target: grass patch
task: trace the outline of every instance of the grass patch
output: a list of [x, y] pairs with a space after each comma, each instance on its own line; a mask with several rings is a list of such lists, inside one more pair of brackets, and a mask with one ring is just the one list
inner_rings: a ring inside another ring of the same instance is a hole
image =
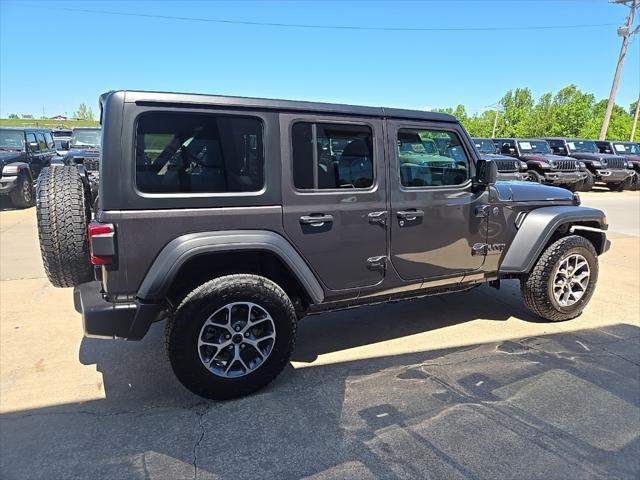
[[65, 121], [46, 119], [0, 119], [0, 127], [24, 127], [47, 128], [53, 129], [58, 128], [93, 127], [98, 127], [100, 126], [98, 121], [73, 120], [65, 120]]

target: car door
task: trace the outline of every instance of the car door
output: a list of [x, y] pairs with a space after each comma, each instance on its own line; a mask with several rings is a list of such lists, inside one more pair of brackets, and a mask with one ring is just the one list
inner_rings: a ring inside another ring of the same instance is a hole
[[28, 162], [30, 165], [30, 169], [32, 165], [37, 164], [39, 158], [40, 152], [39, 144], [38, 143], [35, 132], [26, 132], [26, 143], [27, 141], [26, 149]]
[[461, 127], [452, 123], [428, 122], [406, 122], [393, 120], [388, 122], [388, 149], [389, 153], [391, 209], [389, 221], [391, 232], [391, 260], [396, 271], [405, 280], [427, 279], [454, 276], [479, 269], [483, 264], [486, 251], [487, 221], [489, 199], [487, 190], [475, 190], [471, 180], [475, 169], [472, 150]]
[[328, 290], [352, 289], [374, 285], [383, 281], [387, 255], [387, 233], [386, 229], [387, 201], [385, 187], [384, 139], [381, 119], [373, 118], [351, 121], [340, 117], [297, 114], [281, 114], [280, 119], [283, 168], [282, 188], [283, 192], [283, 221], [286, 234], [303, 256]]

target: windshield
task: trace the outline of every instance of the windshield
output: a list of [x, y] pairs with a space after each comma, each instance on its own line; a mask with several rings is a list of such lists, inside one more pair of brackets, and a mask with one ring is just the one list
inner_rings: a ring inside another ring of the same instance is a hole
[[542, 140], [539, 141], [537, 140], [534, 141], [531, 140], [527, 141], [519, 141], [518, 144], [521, 152], [525, 154], [552, 154], [551, 150], [547, 142]]
[[615, 153], [625, 155], [640, 155], [640, 144], [634, 143], [630, 143], [614, 142], [614, 149]]
[[67, 139], [54, 139], [55, 147], [56, 150], [67, 150], [69, 146], [69, 140]]
[[71, 147], [99, 147], [100, 143], [100, 130], [74, 130], [71, 139]]
[[479, 152], [485, 154], [496, 154], [496, 149], [495, 145], [492, 140], [487, 139], [474, 139], [475, 145]]
[[4, 130], [0, 130], [0, 149], [5, 150], [11, 150], [22, 151], [24, 148], [24, 136], [23, 132], [19, 131]]
[[598, 149], [596, 144], [592, 141], [582, 140], [577, 140], [575, 141], [568, 141], [567, 144], [568, 147], [571, 152], [592, 153], [598, 153]]

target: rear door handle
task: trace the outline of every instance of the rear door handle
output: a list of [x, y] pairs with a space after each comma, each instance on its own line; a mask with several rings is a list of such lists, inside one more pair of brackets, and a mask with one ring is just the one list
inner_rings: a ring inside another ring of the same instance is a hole
[[399, 219], [411, 221], [424, 216], [424, 211], [422, 210], [413, 209], [411, 210], [402, 210], [397, 212], [397, 216]]
[[320, 226], [324, 225], [326, 223], [333, 223], [333, 215], [309, 215], [307, 216], [301, 216], [299, 220], [301, 224], [305, 225]]

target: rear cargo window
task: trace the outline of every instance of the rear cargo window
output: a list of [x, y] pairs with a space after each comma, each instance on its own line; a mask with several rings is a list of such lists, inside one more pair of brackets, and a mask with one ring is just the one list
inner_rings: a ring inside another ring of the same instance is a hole
[[295, 124], [292, 129], [293, 159], [293, 177], [295, 187], [299, 189], [349, 189], [368, 188], [373, 185], [373, 177], [372, 134], [368, 126], [313, 123], [301, 122]]
[[154, 193], [183, 193], [253, 192], [261, 190], [264, 185], [264, 161], [261, 120], [247, 117], [201, 114], [165, 113], [148, 113], [138, 120], [136, 142], [136, 185], [141, 192]]

